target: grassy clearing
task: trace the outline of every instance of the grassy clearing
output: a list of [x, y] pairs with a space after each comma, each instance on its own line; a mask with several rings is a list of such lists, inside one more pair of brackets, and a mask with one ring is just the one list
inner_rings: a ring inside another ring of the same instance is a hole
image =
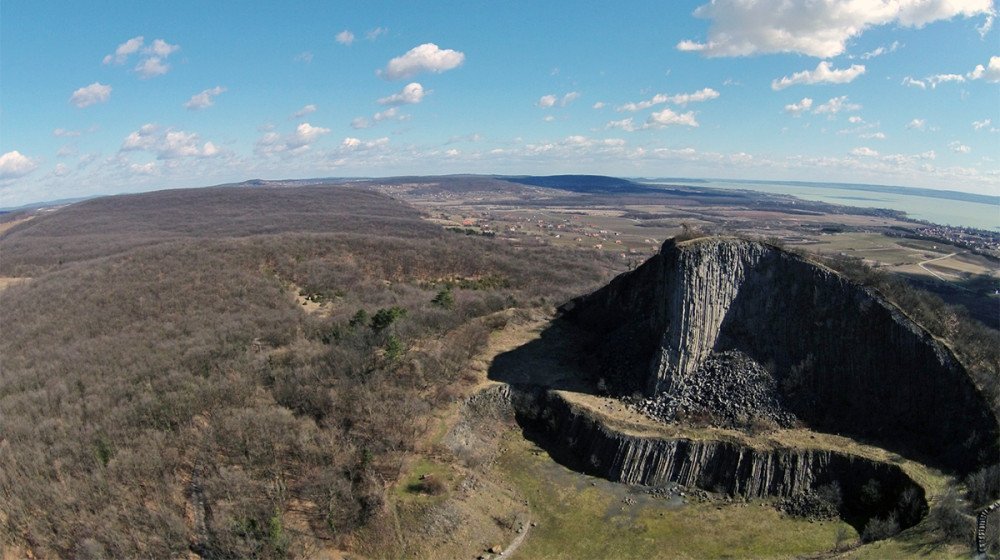
[[23, 277], [0, 277], [0, 291], [1, 291], [9, 287], [28, 282], [31, 278]]
[[838, 541], [844, 544], [857, 542], [858, 536], [854, 529], [840, 521], [816, 523], [785, 517], [769, 506], [760, 504], [680, 503], [636, 492], [626, 486], [579, 474], [557, 464], [543, 451], [522, 438], [513, 438], [499, 462], [500, 471], [528, 498], [533, 522], [537, 523], [522, 546], [513, 557], [555, 559], [622, 558], [790, 558], [833, 550]]
[[451, 478], [450, 467], [436, 462], [426, 457], [419, 457], [410, 464], [407, 474], [400, 479], [393, 489], [394, 494], [401, 499], [413, 499], [417, 497], [424, 498], [422, 491], [424, 477], [435, 477], [447, 481], [448, 486], [452, 483]]
[[890, 540], [880, 541], [834, 557], [838, 559], [865, 560], [901, 559], [903, 558], [929, 560], [965, 560], [971, 557], [969, 546], [934, 542], [930, 542], [918, 531], [910, 530]]
[[946, 255], [952, 251], [944, 251], [951, 246], [946, 246], [936, 249], [933, 243], [913, 240], [900, 240], [887, 237], [877, 233], [853, 233], [824, 236], [819, 238], [818, 243], [810, 245], [810, 250], [826, 253], [841, 253], [866, 259], [892, 266], [899, 266], [921, 262], [930, 258], [934, 258]]

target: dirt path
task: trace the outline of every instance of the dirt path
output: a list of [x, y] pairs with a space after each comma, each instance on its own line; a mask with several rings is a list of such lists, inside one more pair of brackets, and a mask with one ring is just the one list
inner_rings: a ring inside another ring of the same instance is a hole
[[964, 287], [942, 276], [931, 269], [925, 266], [927, 264], [948, 259], [959, 254], [957, 251], [944, 256], [923, 261], [917, 264], [919, 267], [939, 280], [962, 290], [969, 291]]
[[523, 530], [500, 554], [501, 556], [508, 557], [514, 553], [527, 537], [529, 533], [531, 525], [531, 519], [530, 516], [524, 524]]
[[924, 265], [938, 261], [945, 260], [954, 256], [959, 253], [952, 253], [947, 255], [940, 257], [923, 261], [917, 264], [920, 268], [932, 275], [938, 279], [945, 282], [952, 283]]

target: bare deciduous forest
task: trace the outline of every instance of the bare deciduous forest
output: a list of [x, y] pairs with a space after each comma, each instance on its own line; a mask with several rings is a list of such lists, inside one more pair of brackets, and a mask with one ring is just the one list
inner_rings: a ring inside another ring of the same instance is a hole
[[[453, 234], [425, 222], [411, 208], [376, 193], [337, 187], [288, 189], [219, 188], [103, 198], [74, 205], [12, 227], [0, 240], [2, 276], [31, 278], [2, 291], [0, 399], [0, 524], [5, 540], [39, 557], [179, 557], [191, 551], [212, 558], [273, 558], [296, 553], [298, 535], [285, 526], [290, 514], [305, 520], [314, 537], [345, 543], [359, 526], [378, 523], [386, 493], [417, 438], [429, 427], [429, 412], [453, 400], [462, 367], [504, 321], [500, 311], [546, 305], [598, 286], [615, 272], [613, 264], [588, 253], [548, 248], [517, 248], [497, 240]], [[320, 305], [317, 312], [306, 312], [306, 302]]]

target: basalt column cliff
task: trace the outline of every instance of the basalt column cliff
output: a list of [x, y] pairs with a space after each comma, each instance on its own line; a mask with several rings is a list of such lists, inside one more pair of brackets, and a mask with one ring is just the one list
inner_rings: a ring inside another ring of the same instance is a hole
[[765, 244], [728, 238], [704, 238], [680, 243], [668, 241], [657, 256], [599, 290], [564, 306], [565, 318], [598, 335], [597, 352], [605, 380], [613, 391], [623, 394], [642, 392], [648, 397], [669, 395], [698, 384], [699, 377], [726, 367], [735, 356], [768, 378], [776, 400], [786, 411], [811, 428], [858, 438], [962, 474], [998, 460], [998, 421], [953, 353], [872, 289], [860, 286], [814, 262]]

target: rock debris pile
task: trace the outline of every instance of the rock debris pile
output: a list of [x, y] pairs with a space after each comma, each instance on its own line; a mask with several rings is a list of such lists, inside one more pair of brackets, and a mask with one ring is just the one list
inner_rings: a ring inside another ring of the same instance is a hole
[[701, 366], [697, 374], [680, 379], [671, 390], [633, 403], [637, 410], [649, 416], [668, 422], [682, 420], [705, 423], [719, 427], [736, 428], [790, 428], [799, 421], [784, 405], [774, 376], [749, 356], [739, 351], [725, 351], [712, 354]]

